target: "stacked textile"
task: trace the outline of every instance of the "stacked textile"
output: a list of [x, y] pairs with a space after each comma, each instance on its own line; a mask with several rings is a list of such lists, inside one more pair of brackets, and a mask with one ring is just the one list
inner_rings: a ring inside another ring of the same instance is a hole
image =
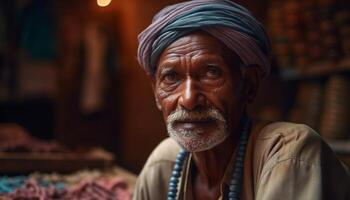
[[127, 188], [126, 182], [119, 178], [113, 178], [115, 179], [83, 182], [73, 187], [69, 188], [58, 188], [53, 186], [49, 186], [45, 187], [38, 184], [36, 181], [30, 180], [27, 181], [24, 187], [16, 189], [12, 192], [6, 194], [0, 195], [0, 199], [7, 200], [30, 200], [34, 199], [51, 200], [97, 200], [127, 200], [131, 199], [131, 195]]
[[0, 124], [0, 152], [29, 152], [34, 153], [41, 152], [39, 153], [67, 152], [67, 150], [64, 146], [53, 141], [46, 141], [38, 139], [33, 137], [25, 130], [21, 127], [15, 124]]
[[45, 174], [35, 173], [28, 176], [6, 177], [0, 178], [0, 200], [30, 200], [34, 199], [53, 200], [57, 199], [68, 200], [90, 200], [94, 199], [103, 200], [127, 200], [131, 199], [131, 195], [132, 185], [134, 180], [130, 181], [125, 175], [121, 178], [120, 170], [115, 168], [105, 172], [95, 170], [91, 171], [85, 170], [69, 175], [51, 174]]

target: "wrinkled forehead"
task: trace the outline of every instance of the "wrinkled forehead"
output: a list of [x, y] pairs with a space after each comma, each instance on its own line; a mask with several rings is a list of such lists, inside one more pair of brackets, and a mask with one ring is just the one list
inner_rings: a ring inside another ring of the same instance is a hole
[[185, 57], [193, 59], [201, 59], [222, 61], [228, 64], [241, 62], [240, 61], [239, 57], [232, 51], [225, 46], [221, 41], [207, 33], [202, 31], [197, 31], [186, 35], [176, 40], [167, 47], [165, 49], [161, 54], [158, 61], [157, 67], [164, 62], [175, 61], [180, 58], [184, 58]]

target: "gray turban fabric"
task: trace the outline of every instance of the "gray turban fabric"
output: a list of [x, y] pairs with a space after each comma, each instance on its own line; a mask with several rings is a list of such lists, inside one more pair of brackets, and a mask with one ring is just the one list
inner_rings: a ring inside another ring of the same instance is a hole
[[153, 75], [156, 70], [156, 66], [160, 55], [169, 45], [179, 38], [196, 30], [203, 30], [219, 40], [238, 55], [242, 61], [246, 66], [253, 65], [257, 65], [263, 77], [267, 76], [270, 70], [269, 53], [270, 55], [270, 43], [267, 35], [263, 27], [251, 14], [248, 10], [234, 2], [227, 0], [194, 0], [176, 4], [166, 7], [157, 14], [155, 16], [150, 26], [145, 29], [139, 36], [138, 61], [148, 74]]

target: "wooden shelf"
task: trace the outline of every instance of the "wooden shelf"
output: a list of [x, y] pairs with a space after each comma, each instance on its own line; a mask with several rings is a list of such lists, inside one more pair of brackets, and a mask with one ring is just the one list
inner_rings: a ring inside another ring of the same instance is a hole
[[113, 159], [109, 159], [99, 156], [92, 156], [87, 154], [73, 153], [0, 153], [0, 173], [4, 174], [9, 173], [31, 173], [36, 171], [45, 172], [55, 172], [66, 173], [75, 171], [83, 169], [102, 169], [111, 166], [113, 162]]
[[350, 140], [326, 140], [327, 144], [332, 148], [332, 150], [338, 154], [343, 154], [350, 155]]
[[308, 80], [312, 79], [316, 79], [330, 76], [330, 75], [342, 73], [350, 73], [350, 58], [348, 58], [336, 63], [326, 62], [318, 63], [314, 64], [309, 67], [302, 70], [297, 70], [296, 66], [295, 68], [281, 70], [280, 74], [282, 79], [282, 80], [289, 81]]
[[327, 143], [336, 154], [340, 161], [341, 160], [350, 170], [350, 140], [326, 140]]

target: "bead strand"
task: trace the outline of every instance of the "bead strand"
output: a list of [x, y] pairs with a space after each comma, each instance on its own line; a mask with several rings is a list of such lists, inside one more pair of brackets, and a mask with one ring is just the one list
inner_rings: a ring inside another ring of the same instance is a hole
[[231, 178], [229, 187], [228, 200], [239, 200], [241, 190], [242, 186], [243, 168], [245, 151], [250, 132], [251, 125], [251, 121], [249, 118], [245, 120], [245, 122], [242, 133], [239, 143], [238, 149], [235, 162], [234, 170]]
[[168, 195], [167, 200], [175, 200], [177, 199], [178, 191], [178, 185], [180, 177], [181, 177], [183, 166], [184, 161], [188, 154], [189, 153], [184, 150], [180, 150], [179, 154], [177, 156], [175, 163], [170, 180], [168, 190]]

